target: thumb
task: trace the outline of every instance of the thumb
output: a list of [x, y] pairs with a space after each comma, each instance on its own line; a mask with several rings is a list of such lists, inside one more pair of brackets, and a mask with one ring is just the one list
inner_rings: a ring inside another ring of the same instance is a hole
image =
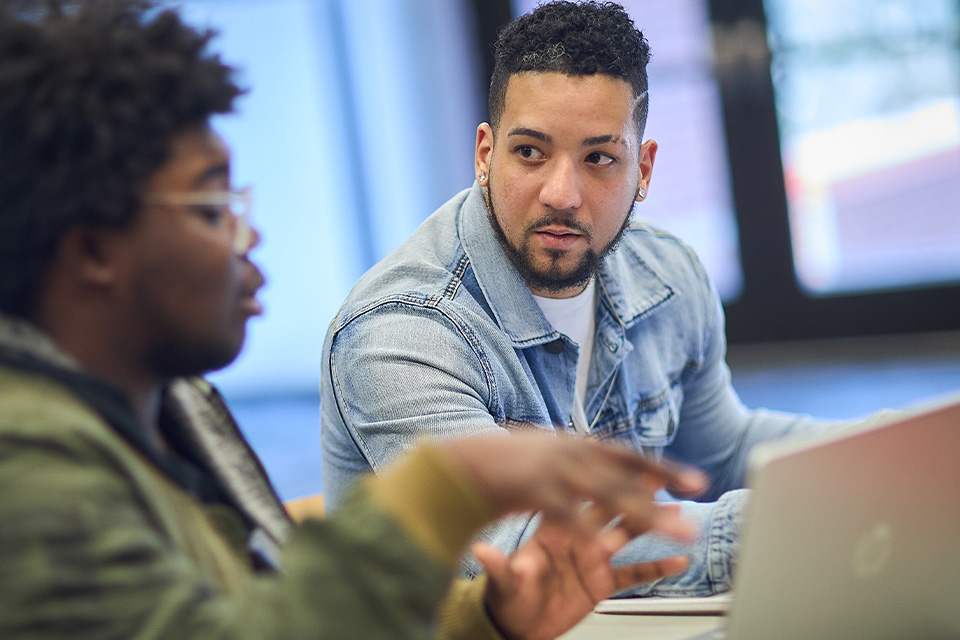
[[503, 596], [508, 596], [516, 590], [516, 579], [510, 567], [508, 558], [497, 548], [487, 542], [476, 542], [471, 547], [471, 551], [488, 576], [488, 586]]

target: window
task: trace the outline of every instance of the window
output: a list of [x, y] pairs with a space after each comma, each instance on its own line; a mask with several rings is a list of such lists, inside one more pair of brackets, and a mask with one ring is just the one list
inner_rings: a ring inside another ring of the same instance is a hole
[[298, 393], [315, 397], [324, 331], [353, 284], [369, 267], [406, 238], [430, 212], [473, 180], [474, 129], [482, 117], [475, 24], [471, 5], [465, 1], [443, 0], [191, 0], [180, 3], [190, 24], [208, 25], [220, 32], [211, 47], [239, 69], [241, 83], [252, 90], [237, 101], [238, 113], [214, 122], [234, 150], [234, 183], [255, 185], [252, 221], [264, 237], [254, 256], [269, 280], [262, 294], [267, 314], [251, 322], [246, 348], [234, 365], [212, 377], [233, 397]]
[[764, 0], [766, 12], [795, 270], [800, 287], [811, 296], [922, 286], [960, 281], [960, 12], [960, 6], [954, 0]]

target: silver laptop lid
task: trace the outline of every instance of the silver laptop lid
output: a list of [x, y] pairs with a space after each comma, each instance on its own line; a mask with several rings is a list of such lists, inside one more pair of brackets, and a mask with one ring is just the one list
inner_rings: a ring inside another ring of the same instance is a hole
[[811, 442], [764, 445], [754, 450], [750, 483], [753, 490], [746, 520], [734, 588], [735, 598], [728, 622], [729, 639], [841, 638], [845, 640], [897, 638], [960, 638], [960, 402], [955, 401], [900, 420]]

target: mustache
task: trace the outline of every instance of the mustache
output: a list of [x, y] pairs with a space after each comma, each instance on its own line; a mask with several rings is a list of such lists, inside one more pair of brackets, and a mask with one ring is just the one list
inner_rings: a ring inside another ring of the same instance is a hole
[[576, 219], [575, 214], [556, 213], [551, 212], [534, 221], [528, 225], [527, 232], [531, 233], [547, 227], [556, 226], [563, 226], [580, 233], [589, 239], [591, 235], [590, 230], [584, 225]]

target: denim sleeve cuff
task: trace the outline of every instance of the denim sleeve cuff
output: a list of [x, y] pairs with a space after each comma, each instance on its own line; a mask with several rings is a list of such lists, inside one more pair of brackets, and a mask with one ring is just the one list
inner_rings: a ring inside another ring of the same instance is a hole
[[735, 490], [723, 494], [715, 505], [709, 525], [707, 552], [707, 569], [713, 592], [718, 593], [731, 590], [737, 557], [739, 551], [743, 509], [749, 494], [747, 490]]

